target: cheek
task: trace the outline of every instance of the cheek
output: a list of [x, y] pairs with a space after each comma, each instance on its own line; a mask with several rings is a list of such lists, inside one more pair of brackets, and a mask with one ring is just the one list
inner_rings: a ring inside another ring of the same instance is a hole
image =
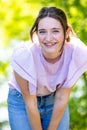
[[45, 39], [44, 38], [43, 36], [39, 36], [38, 34], [38, 38], [39, 42], [41, 42]]
[[59, 39], [57, 40], [64, 41], [64, 34], [62, 32], [60, 35], [59, 34], [57, 38]]

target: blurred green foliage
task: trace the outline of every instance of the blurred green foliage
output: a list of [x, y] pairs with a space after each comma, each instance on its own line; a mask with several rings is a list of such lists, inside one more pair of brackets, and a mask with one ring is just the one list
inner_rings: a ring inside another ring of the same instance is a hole
[[[69, 22], [72, 26], [74, 30], [80, 39], [86, 44], [87, 44], [87, 0], [46, 0], [48, 1], [42, 0], [17, 0], [0, 0], [0, 80], [0, 87], [3, 86], [4, 82], [6, 82], [9, 77], [11, 70], [9, 65], [10, 57], [13, 47], [13, 40], [14, 42], [14, 46], [18, 43], [14, 41], [28, 41], [29, 37], [29, 31], [41, 7], [46, 6], [54, 6], [62, 8], [67, 14]], [[73, 91], [72, 91], [69, 103], [70, 107], [70, 118], [71, 116], [70, 130], [87, 130], [87, 71], [86, 74], [85, 72], [81, 78], [81, 79], [83, 83], [82, 85], [77, 83], [73, 89]], [[0, 124], [0, 128], [1, 130], [4, 123], [4, 122], [1, 122]], [[0, 106], [1, 107], [2, 107], [1, 103]]]

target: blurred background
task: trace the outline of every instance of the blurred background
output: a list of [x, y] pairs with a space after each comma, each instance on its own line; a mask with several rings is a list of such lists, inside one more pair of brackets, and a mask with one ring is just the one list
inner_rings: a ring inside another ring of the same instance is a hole
[[[22, 42], [26, 42], [30, 39], [29, 35], [29, 31], [37, 15], [39, 10], [44, 6], [54, 6], [62, 8], [66, 13], [68, 17], [69, 22], [80, 39], [87, 45], [87, 0], [0, 0], [0, 130], [10, 130], [8, 120], [7, 103], [8, 83], [12, 69], [10, 65], [10, 60], [13, 49], [16, 46]], [[75, 85], [71, 94], [69, 102], [70, 112], [70, 120], [71, 118], [70, 125], [70, 130], [87, 130], [87, 72], [85, 72], [78, 81]]]

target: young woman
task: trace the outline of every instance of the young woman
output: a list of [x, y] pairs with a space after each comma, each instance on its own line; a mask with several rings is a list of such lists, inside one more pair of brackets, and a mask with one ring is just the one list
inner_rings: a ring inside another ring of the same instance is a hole
[[[69, 97], [71, 91], [73, 86], [79, 78], [87, 69], [87, 48], [79, 39], [75, 37], [72, 31], [71, 27], [68, 26], [67, 18], [66, 15], [63, 10], [60, 9], [55, 7], [43, 7], [40, 11], [30, 31], [31, 41], [33, 41], [28, 44], [25, 44], [21, 45], [15, 49], [12, 58], [11, 62], [13, 70], [12, 77], [9, 83], [8, 106], [9, 120], [11, 128], [11, 130], [65, 130], [69, 130], [69, 113], [67, 104]], [[35, 36], [36, 35], [37, 37], [37, 41], [35, 37]]]

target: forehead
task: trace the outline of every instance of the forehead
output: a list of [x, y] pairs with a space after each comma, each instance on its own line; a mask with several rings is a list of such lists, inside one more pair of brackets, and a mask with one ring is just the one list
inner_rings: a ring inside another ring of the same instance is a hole
[[43, 18], [39, 21], [38, 26], [38, 28], [57, 28], [55, 27], [59, 28], [58, 27], [62, 28], [62, 26], [59, 20], [57, 20], [54, 18], [48, 17], [44, 17], [46, 18]]

